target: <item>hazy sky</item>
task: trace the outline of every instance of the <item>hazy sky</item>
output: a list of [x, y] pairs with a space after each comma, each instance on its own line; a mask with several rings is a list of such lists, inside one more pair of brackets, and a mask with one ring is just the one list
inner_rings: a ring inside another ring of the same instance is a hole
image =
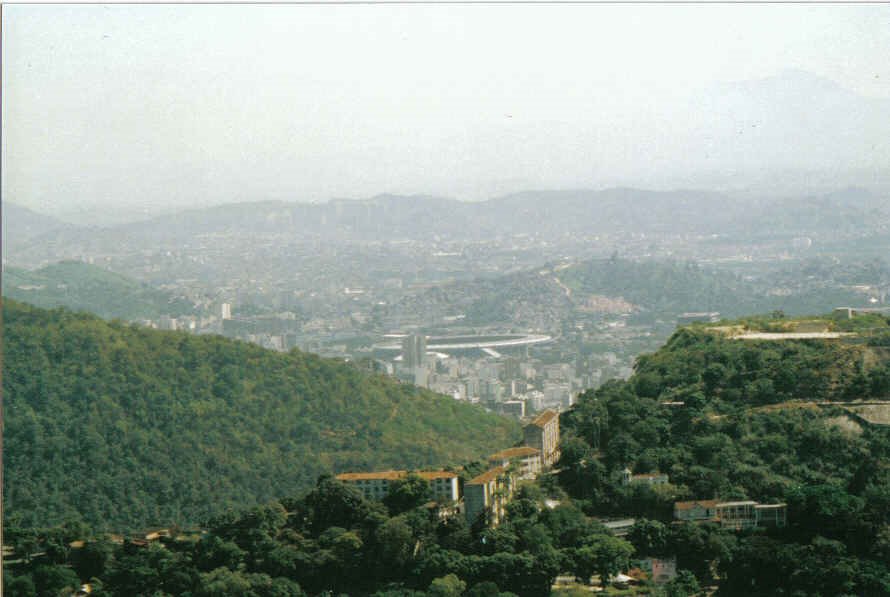
[[691, 5], [513, 5], [137, 6], [5, 5], [3, 13], [3, 198], [43, 211], [61, 213], [80, 207], [114, 203], [122, 209], [153, 204], [191, 206], [242, 200], [278, 199], [315, 201], [335, 197], [362, 197], [384, 192], [427, 193], [474, 199], [525, 188], [599, 186], [699, 168], [680, 138], [688, 137], [697, 117], [688, 102], [720, 82], [765, 78], [795, 68], [829, 79], [865, 98], [890, 98], [890, 5]]

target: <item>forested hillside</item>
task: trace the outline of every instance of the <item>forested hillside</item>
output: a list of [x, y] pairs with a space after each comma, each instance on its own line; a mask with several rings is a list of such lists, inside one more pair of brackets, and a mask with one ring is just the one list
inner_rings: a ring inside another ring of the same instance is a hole
[[[560, 482], [589, 515], [640, 516], [629, 537], [640, 555], [677, 556], [677, 567], [693, 571], [702, 584], [719, 583], [721, 595], [887, 595], [890, 587], [890, 426], [866, 422], [857, 416], [858, 403], [864, 400], [890, 408], [890, 361], [886, 348], [890, 335], [887, 319], [875, 317], [825, 323], [837, 330], [858, 330], [858, 335], [831, 339], [761, 341], [733, 339], [705, 325], [678, 330], [662, 350], [641, 358], [631, 380], [611, 382], [582, 396], [576, 407], [562, 419], [564, 430]], [[713, 499], [787, 503], [787, 528], [736, 533], [710, 524], [671, 526], [674, 501]], [[625, 466], [637, 473], [666, 473], [668, 484], [623, 483], [620, 475]], [[792, 327], [787, 321], [760, 319], [739, 322], [737, 326], [776, 331]]]
[[194, 306], [188, 301], [125, 276], [80, 261], [64, 261], [33, 270], [10, 267], [4, 268], [2, 278], [3, 296], [45, 308], [66, 307], [73, 310], [86, 310], [104, 318], [139, 319], [155, 319], [161, 315], [180, 316], [194, 313]]
[[438, 466], [461, 462], [512, 444], [518, 438], [517, 424], [463, 403], [360, 370], [356, 366], [295, 351], [285, 354], [218, 337], [161, 332], [63, 310], [47, 311], [6, 299], [3, 306], [4, 480], [4, 515], [19, 517], [22, 523], [43, 526], [78, 516], [99, 528], [124, 529], [152, 524], [195, 523], [230, 506], [247, 506], [311, 487], [319, 474], [350, 469]]
[[[176, 532], [153, 543], [113, 542], [97, 530], [71, 523], [51, 529], [30, 529], [7, 519], [5, 534], [20, 560], [4, 572], [4, 589], [10, 596], [51, 595], [91, 579], [97, 595], [239, 595], [267, 597], [343, 594], [382, 597], [536, 597], [587, 594], [588, 586], [565, 592], [550, 590], [557, 575], [571, 575], [585, 583], [642, 565], [646, 557], [675, 558], [679, 574], [665, 585], [643, 580], [635, 589], [607, 594], [669, 596], [886, 596], [890, 588], [890, 428], [854, 416], [861, 399], [890, 406], [890, 361], [886, 352], [890, 331], [887, 318], [871, 316], [851, 320], [811, 319], [804, 321], [758, 318], [718, 326], [695, 326], [679, 330], [662, 349], [640, 360], [634, 377], [584, 393], [576, 407], [561, 416], [563, 440], [558, 472], [521, 485], [499, 526], [468, 525], [462, 516], [441, 521], [426, 508], [427, 485], [420, 477], [396, 482], [382, 502], [365, 500], [359, 490], [321, 476], [310, 490], [259, 506], [230, 511], [209, 521], [205, 533]], [[752, 500], [787, 504], [787, 526], [739, 529], [713, 522], [673, 522], [673, 501], [686, 499]], [[816, 323], [850, 335], [830, 339], [761, 341], [734, 339], [726, 330], [788, 330]], [[625, 537], [616, 537], [597, 517], [637, 518]], [[662, 472], [670, 482], [657, 485], [623, 479], [625, 466], [637, 473]], [[325, 361], [301, 359], [308, 368], [324, 366]], [[19, 318], [35, 317], [19, 306]]]

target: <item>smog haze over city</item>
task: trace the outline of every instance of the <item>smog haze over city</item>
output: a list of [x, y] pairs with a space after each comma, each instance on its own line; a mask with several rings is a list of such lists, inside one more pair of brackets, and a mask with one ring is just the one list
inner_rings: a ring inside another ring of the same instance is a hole
[[651, 189], [699, 188], [767, 192], [830, 190], [836, 185], [887, 184], [890, 37], [885, 30], [890, 8], [878, 5], [527, 5], [187, 6], [8, 6], [4, 13], [4, 197], [34, 210], [99, 223], [115, 218], [235, 202], [270, 200], [323, 202], [333, 198], [366, 198], [382, 193], [421, 194], [477, 201], [519, 191], [630, 186]]
[[4, 447], [4, 595], [88, 595], [365, 595], [411, 597], [570, 597], [596, 583], [653, 595], [888, 594], [890, 546], [890, 261], [890, 5], [861, 3], [372, 3], [3, 5], [2, 244]]

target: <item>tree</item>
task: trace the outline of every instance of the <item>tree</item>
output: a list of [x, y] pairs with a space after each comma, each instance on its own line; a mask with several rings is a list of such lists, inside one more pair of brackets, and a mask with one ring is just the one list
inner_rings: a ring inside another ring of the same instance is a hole
[[74, 571], [67, 567], [59, 565], [41, 565], [36, 567], [33, 573], [33, 583], [36, 590], [36, 594], [40, 595], [55, 596], [64, 590], [70, 593], [72, 593], [80, 587], [80, 580], [78, 576]]
[[112, 558], [114, 550], [114, 545], [107, 540], [102, 539], [94, 541], [89, 541], [79, 550], [73, 553], [72, 563], [74, 568], [81, 578], [89, 579], [89, 578], [102, 576]]
[[667, 528], [663, 523], [657, 521], [641, 518], [636, 521], [627, 534], [627, 540], [633, 544], [636, 551], [637, 556], [656, 556], [664, 554], [667, 548], [667, 541], [668, 537]]
[[626, 541], [609, 535], [594, 535], [586, 540], [583, 546], [574, 550], [573, 574], [586, 583], [593, 574], [598, 575], [603, 586], [607, 585], [610, 577], [629, 567], [629, 559], [634, 550], [633, 546]]
[[412, 530], [401, 517], [395, 517], [388, 520], [377, 528], [374, 535], [377, 546], [377, 550], [375, 554], [379, 565], [375, 568], [381, 572], [383, 577], [397, 576], [409, 560], [414, 544]]
[[393, 516], [397, 515], [417, 507], [429, 500], [430, 491], [428, 482], [417, 474], [411, 473], [404, 478], [396, 480], [390, 484], [387, 495], [384, 497], [383, 502]]
[[697, 579], [691, 571], [687, 570], [680, 570], [675, 578], [669, 581], [664, 587], [664, 593], [665, 597], [690, 597], [699, 593], [701, 589]]
[[454, 574], [450, 574], [434, 579], [430, 584], [427, 593], [430, 597], [460, 597], [466, 588], [466, 583]]

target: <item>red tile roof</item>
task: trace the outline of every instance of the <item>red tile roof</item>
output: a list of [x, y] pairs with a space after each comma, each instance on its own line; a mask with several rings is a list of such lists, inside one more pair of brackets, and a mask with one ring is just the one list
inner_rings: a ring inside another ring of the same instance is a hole
[[532, 447], [523, 446], [521, 447], [516, 447], [503, 450], [489, 456], [489, 460], [505, 460], [513, 458], [532, 456], [540, 454], [540, 450]]
[[[395, 480], [403, 478], [409, 474], [409, 471], [401, 470], [389, 470], [391, 471], [367, 472], [361, 472], [343, 473], [336, 475], [336, 479], [343, 481], [368, 480]], [[452, 472], [442, 471], [412, 471], [411, 474], [415, 474], [422, 478], [427, 480], [456, 478], [457, 474]]]
[[469, 481], [467, 484], [472, 485], [485, 484], [505, 473], [506, 469], [503, 467], [495, 467]]
[[718, 502], [717, 500], [698, 500], [694, 501], [689, 501], [675, 502], [674, 506], [675, 510], [688, 510], [693, 508], [697, 506], [704, 508], [715, 508]]
[[549, 423], [556, 417], [558, 417], [558, 413], [552, 410], [546, 410], [539, 415], [529, 424], [534, 426], [543, 427]]

